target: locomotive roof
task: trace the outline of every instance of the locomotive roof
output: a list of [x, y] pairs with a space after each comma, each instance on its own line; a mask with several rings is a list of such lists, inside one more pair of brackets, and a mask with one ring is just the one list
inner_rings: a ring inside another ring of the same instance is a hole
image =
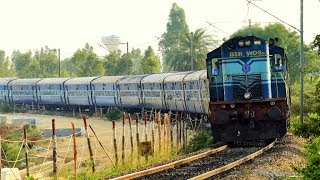
[[95, 77], [79, 77], [70, 79], [65, 82], [65, 85], [75, 85], [84, 84], [88, 84], [88, 86], [91, 82], [93, 80], [99, 77], [97, 76]]
[[95, 79], [90, 83], [93, 84], [101, 84], [105, 83], [106, 84], [115, 83], [120, 79], [124, 77], [125, 76], [102, 76], [104, 77], [100, 77], [96, 79]]
[[164, 80], [164, 82], [176, 82], [178, 79], [179, 81], [183, 79], [186, 75], [191, 73], [195, 71], [189, 71], [187, 72], [183, 72], [175, 73], [166, 77]]
[[206, 77], [207, 71], [205, 70], [199, 70], [201, 71], [196, 71], [192, 73], [186, 75], [184, 79], [184, 81], [195, 81], [201, 79], [206, 79]]
[[29, 78], [31, 79], [18, 79], [14, 80], [9, 83], [11, 86], [14, 85], [37, 85], [35, 84], [43, 78], [31, 78], [33, 79]]
[[47, 78], [40, 80], [37, 84], [37, 85], [41, 85], [54, 84], [62, 84], [69, 79], [71, 78]]
[[139, 83], [144, 77], [149, 76], [149, 74], [145, 74], [143, 75], [138, 75], [130, 76], [126, 76], [118, 81], [119, 84], [130, 83]]
[[7, 77], [5, 78], [0, 78], [0, 85], [4, 85], [5, 86], [11, 81], [15, 79], [19, 79], [16, 77]]
[[143, 78], [141, 82], [144, 83], [162, 83], [164, 79], [165, 78], [170, 75], [175, 74], [173, 73], [162, 73], [160, 74], [152, 74]]

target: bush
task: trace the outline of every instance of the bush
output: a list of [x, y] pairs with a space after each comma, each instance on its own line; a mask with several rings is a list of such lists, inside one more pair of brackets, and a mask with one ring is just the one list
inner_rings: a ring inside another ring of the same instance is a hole
[[309, 113], [304, 120], [304, 122], [305, 123], [301, 124], [298, 119], [299, 117], [292, 118], [292, 130], [295, 135], [297, 135], [301, 136], [305, 138], [314, 137], [320, 136], [320, 115], [316, 113]]
[[189, 153], [197, 151], [201, 149], [209, 148], [212, 144], [213, 142], [213, 138], [211, 134], [207, 131], [197, 131], [194, 136], [190, 139], [186, 148], [184, 151], [184, 153]]
[[107, 119], [112, 121], [113, 120], [117, 120], [121, 118], [122, 116], [122, 112], [117, 108], [113, 108], [109, 113], [104, 116], [107, 118]]
[[5, 103], [1, 103], [0, 106], [0, 112], [5, 113], [9, 113], [14, 111], [14, 108], [9, 104]]
[[318, 177], [319, 179], [320, 175], [320, 137], [315, 138], [311, 144], [307, 144], [304, 151], [304, 154], [307, 156], [308, 162], [307, 166], [304, 168], [296, 168], [296, 172], [297, 170], [302, 176], [303, 174], [303, 179], [314, 179]]

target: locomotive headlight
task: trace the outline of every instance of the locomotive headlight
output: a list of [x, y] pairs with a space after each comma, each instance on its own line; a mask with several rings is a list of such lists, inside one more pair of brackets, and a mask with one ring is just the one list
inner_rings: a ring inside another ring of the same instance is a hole
[[251, 45], [251, 41], [250, 40], [246, 40], [245, 43], [246, 46], [250, 46]]
[[274, 106], [272, 105], [275, 105], [275, 101], [272, 101], [271, 100], [270, 105]]
[[244, 41], [242, 40], [241, 39], [238, 43], [239, 46], [242, 47], [244, 46]]
[[230, 104], [230, 108], [235, 108], [235, 104]]
[[253, 96], [252, 95], [250, 92], [246, 92], [244, 95], [244, 98], [248, 100], [249, 99]]

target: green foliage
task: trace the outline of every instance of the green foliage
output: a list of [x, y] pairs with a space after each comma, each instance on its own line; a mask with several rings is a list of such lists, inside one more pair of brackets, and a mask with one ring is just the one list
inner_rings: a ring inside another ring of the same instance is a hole
[[312, 47], [317, 50], [318, 55], [320, 55], [320, 34], [316, 35], [316, 36], [313, 42], [312, 43]]
[[159, 73], [161, 68], [160, 65], [160, 61], [156, 56], [154, 52], [154, 51], [150, 45], [147, 50], [145, 52], [141, 62], [141, 70], [143, 74], [148, 74]]
[[320, 115], [316, 113], [309, 113], [304, 119], [304, 123], [302, 124], [299, 122], [298, 117], [292, 119], [294, 120], [290, 121], [292, 122], [292, 130], [294, 134], [301, 136], [305, 138], [314, 137], [320, 136]]
[[112, 121], [113, 120], [119, 120], [122, 116], [122, 112], [117, 108], [113, 108], [110, 112], [105, 115], [105, 116], [107, 119]]
[[211, 146], [213, 142], [213, 139], [211, 134], [207, 131], [197, 131], [194, 136], [190, 139], [186, 148], [184, 151], [184, 153], [189, 153], [197, 151], [201, 149], [212, 147]]
[[39, 63], [32, 55], [32, 53], [30, 49], [27, 53], [23, 53], [18, 50], [19, 51], [13, 51], [12, 56], [12, 61], [14, 64], [16, 73], [19, 78], [34, 78], [39, 77], [40, 71], [40, 67]]
[[112, 52], [104, 57], [104, 67], [107, 75], [113, 76], [120, 75], [128, 75], [132, 73], [133, 61], [130, 53], [128, 54], [121, 55], [121, 50]]
[[103, 76], [105, 72], [102, 61], [96, 53], [94, 53], [93, 49], [87, 42], [85, 46], [85, 47], [77, 50], [67, 63], [71, 63], [68, 67], [71, 76], [81, 77], [92, 76]]
[[37, 76], [46, 78], [51, 77], [58, 77], [59, 75], [59, 70], [58, 63], [59, 65], [57, 51], [56, 49], [49, 49], [46, 45], [45, 48], [41, 48], [41, 50], [35, 52], [34, 59], [36, 59], [39, 64], [40, 68], [40, 74]]
[[[22, 148], [21, 150], [23, 144], [21, 143], [20, 143], [5, 142], [1, 144], [3, 150], [3, 154], [6, 159], [6, 160], [11, 161], [19, 160], [23, 158], [24, 158], [24, 152]], [[2, 124], [0, 127], [1, 132], [6, 134], [2, 134], [2, 138], [9, 140], [23, 140], [23, 128], [21, 128], [17, 129], [17, 127], [11, 126], [5, 125], [7, 124]], [[35, 127], [37, 126], [29, 126], [31, 125], [27, 126], [27, 135], [28, 139], [36, 140], [41, 138], [41, 132]], [[4, 164], [8, 166], [10, 166], [14, 165], [14, 163], [5, 161]], [[15, 165], [19, 167], [20, 165], [23, 161], [17, 161]], [[34, 143], [32, 142], [28, 142], [29, 149], [30, 148], [32, 147]]]
[[141, 69], [142, 53], [140, 49], [139, 48], [137, 49], [132, 49], [131, 52], [131, 56], [133, 61], [133, 65], [132, 72], [134, 74], [143, 74], [142, 70]]
[[14, 111], [14, 109], [10, 104], [6, 103], [1, 103], [0, 106], [0, 112], [5, 113], [9, 113]]
[[8, 57], [6, 57], [5, 52], [6, 51], [0, 50], [0, 77], [9, 77], [14, 76], [14, 71], [12, 69], [10, 61]]
[[320, 177], [320, 135], [319, 137], [314, 139], [311, 144], [307, 144], [305, 148], [304, 153], [306, 156], [308, 160], [308, 163], [306, 167], [304, 168], [296, 168], [296, 172], [297, 170], [303, 177], [303, 179], [316, 179]]
[[181, 67], [177, 66], [176, 67], [174, 62], [179, 61], [184, 61], [187, 59], [184, 54], [181, 47], [181, 42], [185, 35], [189, 33], [189, 29], [187, 24], [184, 10], [181, 8], [175, 3], [174, 2], [170, 10], [169, 19], [167, 23], [167, 31], [162, 34], [162, 38], [159, 43], [159, 47], [162, 53], [163, 58], [164, 62], [164, 67], [165, 71], [175, 70], [182, 70]]

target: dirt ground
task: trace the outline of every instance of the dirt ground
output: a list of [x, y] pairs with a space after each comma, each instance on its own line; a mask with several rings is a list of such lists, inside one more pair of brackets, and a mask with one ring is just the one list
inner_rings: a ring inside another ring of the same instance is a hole
[[301, 152], [306, 141], [305, 139], [294, 136], [289, 133], [278, 141], [276, 145], [271, 149], [260, 156], [248, 162], [225, 173], [216, 177], [211, 178], [214, 179], [248, 179], [252, 180], [277, 179], [296, 178], [300, 177], [294, 172], [293, 167], [304, 167], [306, 163], [306, 160], [304, 156]]

